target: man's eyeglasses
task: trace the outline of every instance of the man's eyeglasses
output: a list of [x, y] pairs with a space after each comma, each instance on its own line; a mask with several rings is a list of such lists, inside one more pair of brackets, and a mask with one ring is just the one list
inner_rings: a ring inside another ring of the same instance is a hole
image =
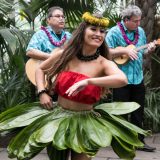
[[55, 16], [51, 16], [49, 17], [53, 17], [65, 19], [65, 16], [63, 15], [53, 15]]
[[141, 18], [140, 20], [134, 20], [130, 19], [131, 22], [136, 23], [136, 24], [141, 22]]

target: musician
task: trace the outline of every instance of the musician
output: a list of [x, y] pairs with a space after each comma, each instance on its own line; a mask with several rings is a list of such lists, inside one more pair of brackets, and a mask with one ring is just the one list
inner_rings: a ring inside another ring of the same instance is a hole
[[[138, 52], [132, 48], [123, 48], [129, 45], [133, 45], [136, 47], [138, 47], [146, 44], [146, 36], [144, 31], [140, 26], [141, 19], [142, 13], [139, 7], [138, 7], [134, 5], [129, 5], [123, 10], [121, 14], [122, 18], [121, 22], [118, 22], [117, 25], [110, 29], [107, 35], [106, 36], [106, 41], [110, 49], [110, 58], [114, 58], [118, 56], [125, 55], [129, 57], [130, 61], [123, 65], [119, 65], [119, 67], [126, 75], [128, 79], [128, 85], [120, 88], [114, 89], [113, 90], [113, 101], [119, 101], [128, 102], [133, 101], [138, 103], [142, 106], [139, 109], [131, 113], [130, 117], [130, 121], [141, 128], [143, 128], [144, 105], [145, 97], [145, 87], [143, 81], [143, 67], [142, 69], [143, 61], [143, 54], [146, 52], [151, 52], [155, 49], [155, 45], [153, 42], [148, 44], [146, 48], [148, 49], [144, 49], [138, 51]], [[143, 148], [139, 149], [140, 150], [151, 152], [155, 150], [156, 148], [151, 147], [147, 145], [144, 141], [144, 136], [139, 135], [139, 139], [144, 143], [144, 146]], [[126, 118], [128, 118], [128, 115], [126, 115]]]
[[45, 60], [49, 57], [52, 50], [58, 47], [61, 47], [66, 41], [70, 39], [71, 35], [69, 32], [65, 31], [64, 32], [65, 22], [65, 18], [64, 13], [62, 8], [58, 6], [53, 6], [55, 7], [51, 7], [48, 11], [47, 21], [48, 25], [47, 27], [42, 26], [41, 29], [34, 34], [29, 43], [27, 49], [27, 56], [40, 60]]

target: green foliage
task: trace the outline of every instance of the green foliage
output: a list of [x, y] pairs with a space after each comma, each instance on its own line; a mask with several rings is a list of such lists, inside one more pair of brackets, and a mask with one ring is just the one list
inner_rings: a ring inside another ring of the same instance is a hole
[[0, 26], [7, 27], [13, 26], [15, 23], [13, 19], [12, 19], [10, 15], [12, 14], [14, 10], [13, 7], [13, 1], [11, 0], [1, 0], [0, 3]]
[[20, 10], [18, 14], [22, 17], [25, 18], [30, 25], [30, 26], [34, 31], [35, 21], [36, 18], [39, 14], [39, 10], [34, 10], [32, 6], [32, 0], [31, 2], [27, 2], [23, 0], [19, 0], [20, 8]]
[[31, 97], [29, 96], [30, 92], [28, 85], [28, 82], [24, 74], [22, 77], [17, 73], [15, 71], [12, 76], [7, 79], [9, 80], [5, 82], [0, 84], [0, 101], [1, 105], [0, 108], [0, 112], [5, 110], [18, 104], [24, 103], [30, 100], [27, 98]]
[[118, 14], [118, 9], [119, 9], [116, 4], [117, 1], [112, 0], [111, 2], [107, 4], [104, 13], [103, 11], [103, 16], [108, 18], [110, 22], [108, 28], [110, 28], [116, 25], [117, 22], [121, 21], [121, 17], [119, 13]]
[[110, 14], [108, 17], [110, 22], [108, 28], [110, 28], [116, 25], [118, 21], [119, 23], [121, 20], [121, 16], [117, 13], [112, 13], [114, 14]]
[[21, 31], [17, 29], [13, 29], [1, 28], [0, 31], [0, 69], [1, 67], [0, 74], [0, 95], [1, 93], [0, 100], [1, 107], [0, 108], [0, 112], [8, 108], [9, 107], [15, 106], [16, 104], [23, 103], [29, 101], [30, 95], [29, 97], [30, 93], [29, 83], [26, 77], [24, 67], [25, 69], [25, 63], [27, 59], [25, 55], [25, 50], [29, 40], [33, 32], [27, 31]]
[[32, 1], [28, 3], [24, 2], [24, 0], [19, 0], [19, 1], [21, 4], [22, 8], [21, 8], [23, 12], [19, 13], [30, 23], [30, 22], [34, 22], [34, 20], [37, 16], [41, 17], [39, 18], [44, 21], [48, 12], [48, 8], [55, 6], [59, 6], [63, 8], [64, 10], [65, 15], [66, 19], [66, 24], [67, 26], [75, 28], [75, 27], [81, 20], [82, 13], [86, 11], [91, 11], [91, 13], [94, 9], [95, 4], [93, 0], [72, 0], [63, 0], [59, 1], [55, 0], [49, 0], [45, 1], [39, 0], [32, 0]]
[[160, 102], [160, 88], [151, 88], [150, 84], [151, 82], [151, 74], [149, 71], [145, 73], [145, 81], [146, 89], [145, 106], [145, 116], [144, 121], [145, 119], [145, 124], [146, 128], [152, 129], [154, 133], [155, 132], [159, 132], [160, 130], [160, 106], [159, 108]]
[[146, 101], [145, 116], [145, 120], [146, 126], [153, 130], [155, 132], [159, 132], [160, 130], [160, 107], [159, 109], [160, 101], [160, 89], [148, 89], [146, 96]]
[[[160, 130], [160, 95], [160, 87], [158, 82], [156, 82], [160, 80], [159, 79], [157, 73], [159, 73], [158, 69], [156, 68], [160, 66], [160, 56], [159, 58], [160, 48], [158, 47], [157, 46], [155, 53], [154, 52], [151, 56], [152, 62], [152, 70], [149, 70], [145, 72], [145, 76], [144, 77], [146, 89], [145, 106], [145, 124], [146, 128], [149, 128], [153, 130], [153, 132], [159, 132]], [[153, 88], [152, 86], [158, 86]], [[153, 69], [155, 69], [155, 70], [153, 73]]]

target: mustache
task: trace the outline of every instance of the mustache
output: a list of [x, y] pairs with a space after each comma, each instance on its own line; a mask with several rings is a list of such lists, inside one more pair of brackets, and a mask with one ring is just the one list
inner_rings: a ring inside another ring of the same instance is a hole
[[59, 23], [65, 23], [65, 21], [64, 20], [60, 20]]

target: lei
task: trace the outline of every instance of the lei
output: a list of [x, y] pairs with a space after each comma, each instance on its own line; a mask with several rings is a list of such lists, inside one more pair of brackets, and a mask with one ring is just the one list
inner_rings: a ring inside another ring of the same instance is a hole
[[129, 40], [125, 32], [124, 28], [120, 22], [117, 23], [117, 24], [119, 27], [121, 31], [123, 37], [125, 41], [128, 45], [133, 44], [133, 45], [137, 44], [139, 37], [138, 27], [136, 30], [135, 35], [135, 36], [133, 41]]
[[63, 45], [66, 40], [66, 33], [64, 36], [61, 40], [61, 41], [58, 42], [54, 41], [51, 35], [47, 29], [45, 28], [47, 27], [41, 26], [41, 30], [43, 30], [46, 34], [48, 36], [49, 40], [51, 43], [52, 44], [55, 46], [59, 47], [59, 46]]

